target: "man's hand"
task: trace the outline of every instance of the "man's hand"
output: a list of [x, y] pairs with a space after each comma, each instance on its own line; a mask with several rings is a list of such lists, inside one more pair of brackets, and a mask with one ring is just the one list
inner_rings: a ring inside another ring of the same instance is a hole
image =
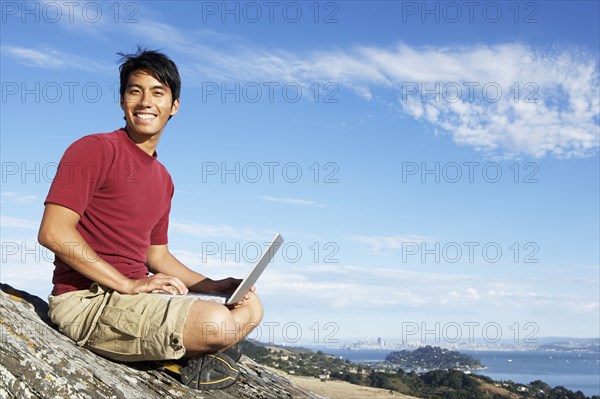
[[[230, 278], [219, 280], [214, 281], [215, 284], [223, 290], [217, 292], [224, 292], [222, 293], [232, 294], [242, 281], [241, 279]], [[249, 293], [247, 293], [242, 300], [234, 304], [227, 306], [233, 308], [238, 308], [244, 305], [244, 301], [250, 299]], [[248, 292], [253, 292], [257, 289], [253, 286]]]
[[[217, 293], [228, 294], [232, 294], [237, 288], [242, 281], [242, 279], [238, 279], [229, 277], [221, 280], [212, 280], [207, 278], [195, 287], [198, 292]], [[240, 307], [244, 305], [244, 301], [250, 299], [250, 292], [255, 292], [256, 288], [253, 286], [241, 301], [229, 306], [235, 308]]]
[[234, 308], [238, 308], [244, 305], [244, 301], [245, 301], [251, 298], [250, 297], [249, 293], [253, 292], [257, 291], [256, 290], [255, 286], [252, 286], [247, 294], [245, 295], [243, 300], [234, 304], [229, 307]]
[[209, 285], [208, 281], [205, 287], [213, 293], [232, 294], [237, 288], [242, 281], [241, 279], [237, 279], [229, 277], [221, 280], [212, 280]]
[[183, 295], [187, 294], [188, 290], [184, 283], [178, 278], [160, 273], [159, 273], [143, 279], [130, 280], [129, 284], [122, 293], [132, 295], [140, 293], [149, 293], [156, 290], [160, 290], [169, 294], [179, 294]]

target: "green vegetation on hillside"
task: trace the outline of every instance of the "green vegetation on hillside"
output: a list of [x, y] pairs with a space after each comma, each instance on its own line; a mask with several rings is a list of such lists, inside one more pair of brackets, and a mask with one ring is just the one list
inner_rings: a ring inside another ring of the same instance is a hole
[[[563, 387], [552, 388], [540, 381], [535, 381], [527, 385], [509, 381], [497, 382], [485, 376], [473, 375], [455, 369], [437, 370], [420, 373], [414, 371], [408, 372], [391, 363], [385, 362], [370, 364], [356, 363], [318, 351], [314, 352], [308, 349], [300, 348], [279, 347], [274, 345], [257, 345], [248, 341], [242, 341], [242, 347], [244, 354], [261, 364], [282, 370], [290, 374], [320, 378], [325, 381], [331, 379], [346, 381], [354, 384], [386, 389], [422, 398], [435, 399], [589, 399], [583, 393], [570, 391]], [[441, 348], [425, 349], [427, 354], [439, 354]], [[590, 399], [599, 399], [600, 396], [595, 396]], [[454, 354], [450, 354], [450, 358], [455, 359]]]
[[428, 346], [418, 348], [414, 350], [404, 350], [390, 353], [385, 360], [395, 364], [404, 369], [417, 370], [443, 370], [447, 369], [466, 370], [475, 370], [483, 368], [482, 364], [476, 359], [471, 356], [439, 347]]

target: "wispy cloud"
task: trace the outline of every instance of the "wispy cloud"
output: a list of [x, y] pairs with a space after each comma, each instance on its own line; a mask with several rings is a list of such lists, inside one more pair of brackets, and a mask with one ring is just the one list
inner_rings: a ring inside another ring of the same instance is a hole
[[171, 249], [171, 251], [177, 258], [180, 261], [190, 268], [200, 268], [219, 269], [225, 266], [229, 267], [240, 266], [241, 264], [231, 260], [231, 257], [227, 257], [219, 253], [217, 254], [200, 253], [187, 250], [177, 249]]
[[[12, 262], [11, 261], [2, 263], [2, 282], [10, 285], [18, 289], [25, 290], [30, 293], [36, 295], [45, 300], [52, 290], [52, 278], [54, 266], [51, 262], [44, 261], [39, 263], [31, 262], [20, 262], [22, 261]], [[30, 259], [33, 256], [29, 255]]]
[[268, 296], [277, 295], [279, 301], [288, 301], [293, 302], [298, 298], [319, 303], [322, 308], [363, 310], [379, 308], [383, 305], [394, 306], [398, 309], [431, 309], [433, 314], [438, 314], [440, 307], [454, 307], [463, 313], [466, 306], [474, 312], [489, 313], [490, 309], [511, 309], [518, 313], [525, 309], [529, 312], [544, 311], [550, 308], [563, 309], [571, 313], [586, 314], [595, 317], [598, 307], [598, 295], [586, 288], [577, 294], [557, 294], [529, 282], [515, 282], [511, 277], [500, 277], [490, 281], [488, 277], [475, 274], [461, 274], [447, 271], [433, 272], [422, 271], [405, 268], [389, 268], [338, 264], [334, 265], [294, 266], [286, 265], [270, 268], [260, 280], [260, 293]]
[[600, 136], [598, 126], [600, 103], [598, 62], [594, 55], [580, 49], [563, 47], [539, 48], [520, 43], [488, 45], [437, 47], [415, 47], [400, 43], [393, 47], [358, 46], [330, 51], [315, 49], [300, 54], [278, 49], [266, 49], [228, 36], [218, 47], [196, 42], [192, 36], [167, 25], [172, 35], [164, 35], [165, 24], [151, 23], [132, 27], [138, 34], [145, 35], [181, 51], [181, 56], [187, 58], [183, 65], [192, 79], [198, 82], [215, 81], [295, 82], [307, 86], [315, 82], [333, 82], [358, 94], [367, 100], [377, 100], [431, 126], [433, 131], [450, 134], [457, 144], [469, 146], [495, 157], [517, 157], [523, 155], [539, 158], [549, 155], [563, 158], [588, 156], [597, 153]]
[[[436, 133], [449, 134], [457, 144], [469, 146], [490, 156], [510, 158], [524, 155], [539, 158], [551, 155], [559, 158], [582, 157], [596, 154], [600, 145], [600, 74], [596, 55], [574, 46], [535, 47], [523, 43], [485, 44], [466, 46], [411, 46], [404, 43], [383, 47], [360, 45], [335, 50], [315, 48], [297, 53], [278, 48], [263, 48], [240, 37], [204, 30], [187, 31], [157, 20], [146, 19], [143, 24], [119, 24], [117, 32], [173, 50], [188, 84], [200, 84], [204, 82], [293, 82], [307, 87], [316, 82], [332, 82], [355, 93], [368, 101], [377, 101], [425, 123]], [[28, 65], [54, 69], [76, 68], [91, 71], [105, 66], [89, 59], [51, 49], [4, 46], [2, 52]], [[115, 34], [115, 25], [93, 27]]]
[[470, 302], [477, 301], [481, 298], [476, 288], [469, 287], [463, 291], [459, 291], [453, 290], [451, 291], [440, 299], [440, 303], [444, 304], [448, 304], [449, 302], [460, 301], [466, 301]]
[[315, 201], [303, 199], [291, 198], [282, 197], [264, 196], [260, 196], [256, 198], [266, 201], [272, 202], [288, 204], [293, 205], [303, 206], [316, 207], [325, 207], [325, 205], [321, 203]]
[[170, 222], [170, 231], [205, 238], [217, 237], [236, 238], [251, 240], [263, 239], [272, 235], [272, 232], [267, 233], [250, 229], [239, 228], [223, 224], [221, 225], [212, 225], [202, 224], [186, 221], [175, 220], [171, 219]]
[[38, 229], [40, 221], [20, 218], [10, 216], [0, 215], [0, 224], [2, 228], [9, 228], [30, 229]]
[[268, 295], [278, 295], [283, 300], [294, 301], [298, 296], [306, 301], [316, 301], [321, 303], [320, 308], [331, 308], [339, 310], [344, 308], [361, 309], [377, 308], [383, 305], [400, 305], [410, 307], [417, 307], [427, 304], [430, 300], [424, 291], [411, 290], [395, 286], [391, 287], [386, 284], [372, 284], [368, 282], [356, 281], [361, 279], [348, 278], [349, 271], [343, 267], [339, 269], [345, 271], [342, 275], [331, 271], [318, 273], [313, 271], [309, 273], [304, 270], [287, 270], [282, 271], [272, 268], [260, 279], [260, 291]]
[[[374, 98], [396, 107], [401, 112], [428, 123], [434, 130], [450, 133], [456, 143], [473, 147], [494, 156], [515, 157], [523, 154], [537, 158], [549, 155], [560, 157], [576, 157], [594, 154], [598, 148], [599, 131], [598, 122], [600, 112], [598, 63], [593, 56], [574, 50], [563, 49], [541, 50], [521, 44], [483, 45], [473, 47], [433, 48], [417, 48], [401, 44], [394, 48], [358, 47], [326, 54], [317, 51], [306, 55], [275, 54], [250, 59], [242, 52], [238, 63], [228, 62], [230, 79], [286, 79], [299, 82], [330, 81], [351, 89], [368, 100]], [[236, 71], [238, 64], [244, 66], [243, 74]]]
[[349, 240], [363, 244], [368, 246], [369, 251], [376, 253], [380, 252], [383, 250], [389, 250], [402, 249], [404, 245], [426, 242], [431, 241], [431, 237], [416, 235], [404, 235], [382, 236], [350, 235], [343, 237]]
[[73, 69], [82, 70], [87, 72], [108, 71], [114, 70], [114, 66], [98, 62], [88, 58], [73, 54], [66, 53], [61, 51], [50, 48], [33, 48], [14, 46], [1, 46], [1, 52], [6, 56], [12, 58], [27, 66], [37, 67], [45, 69], [62, 70], [68, 70]]
[[19, 194], [21, 193], [13, 192], [2, 192], [1, 197], [6, 200], [18, 202], [23, 203], [41, 203], [41, 198], [35, 195]]

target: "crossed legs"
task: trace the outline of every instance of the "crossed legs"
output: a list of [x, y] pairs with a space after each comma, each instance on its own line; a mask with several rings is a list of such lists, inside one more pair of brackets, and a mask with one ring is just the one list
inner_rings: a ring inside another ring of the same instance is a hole
[[259, 299], [254, 293], [250, 293], [250, 298], [244, 301], [243, 305], [234, 309], [230, 309], [220, 304], [206, 301], [195, 301], [190, 309], [184, 325], [183, 336], [183, 344], [186, 350], [185, 358], [194, 357], [203, 354], [221, 352], [243, 340], [261, 321], [263, 313], [262, 305]]

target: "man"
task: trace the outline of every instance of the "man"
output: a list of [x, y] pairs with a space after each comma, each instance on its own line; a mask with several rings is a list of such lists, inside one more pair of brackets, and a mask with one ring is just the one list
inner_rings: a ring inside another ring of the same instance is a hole
[[[170, 208], [174, 188], [170, 175], [157, 159], [156, 149], [169, 119], [177, 113], [180, 102], [180, 78], [176, 65], [163, 54], [138, 48], [137, 54], [124, 54], [120, 68], [120, 103], [127, 126], [113, 132], [86, 136], [73, 143], [65, 152], [45, 202], [45, 209], [38, 236], [39, 243], [55, 252], [54, 290], [49, 298], [49, 315], [62, 332], [82, 346], [113, 360], [133, 361], [178, 359], [170, 368], [178, 372], [186, 385], [200, 389], [219, 389], [233, 384], [239, 375], [235, 362], [241, 355], [237, 345], [262, 319], [262, 305], [252, 289], [242, 301], [230, 307], [184, 297], [187, 292], [231, 293], [241, 281], [237, 279], [212, 280], [183, 266], [169, 251], [167, 234]], [[182, 295], [167, 296], [151, 294], [156, 291]]]

